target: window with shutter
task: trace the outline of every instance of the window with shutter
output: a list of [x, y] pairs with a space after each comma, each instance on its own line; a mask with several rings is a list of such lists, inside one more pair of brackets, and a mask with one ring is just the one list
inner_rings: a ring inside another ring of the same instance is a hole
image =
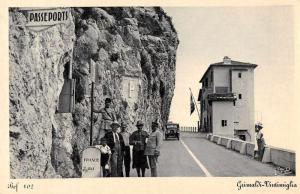
[[227, 120], [223, 120], [221, 121], [222, 127], [228, 126], [227, 125]]
[[70, 113], [74, 111], [75, 103], [75, 87], [76, 81], [75, 79], [71, 79], [72, 75], [72, 68], [71, 61], [65, 62], [63, 75], [64, 79], [64, 83], [61, 92], [59, 96], [57, 111], [55, 112], [60, 113]]

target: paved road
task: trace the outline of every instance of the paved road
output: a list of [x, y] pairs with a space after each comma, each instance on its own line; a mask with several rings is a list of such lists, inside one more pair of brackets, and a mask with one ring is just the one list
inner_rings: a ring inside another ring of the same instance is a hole
[[[254, 160], [248, 156], [242, 155], [234, 151], [226, 149], [226, 148], [215, 144], [207, 140], [203, 135], [195, 133], [181, 133], [181, 141], [175, 140], [177, 139], [164, 141], [162, 147], [161, 154], [158, 165], [159, 176], [164, 177], [195, 177], [199, 176], [230, 177], [253, 176], [274, 176], [275, 172], [275, 167], [271, 165], [262, 163]], [[136, 176], [136, 172], [131, 169], [131, 176]], [[150, 176], [150, 170], [146, 170], [146, 176]]]

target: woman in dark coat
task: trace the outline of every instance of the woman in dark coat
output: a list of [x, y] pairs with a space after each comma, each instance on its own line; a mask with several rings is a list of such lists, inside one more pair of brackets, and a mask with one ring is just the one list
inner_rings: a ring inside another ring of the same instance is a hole
[[137, 174], [139, 178], [141, 176], [140, 171], [142, 172], [142, 177], [146, 176], [145, 175], [145, 171], [146, 167], [147, 169], [149, 168], [147, 160], [147, 158], [144, 154], [145, 147], [146, 143], [146, 139], [150, 136], [149, 135], [146, 131], [143, 130], [143, 123], [142, 121], [138, 121], [136, 125], [138, 129], [139, 130], [134, 131], [130, 137], [130, 144], [133, 145], [133, 168], [136, 168]]

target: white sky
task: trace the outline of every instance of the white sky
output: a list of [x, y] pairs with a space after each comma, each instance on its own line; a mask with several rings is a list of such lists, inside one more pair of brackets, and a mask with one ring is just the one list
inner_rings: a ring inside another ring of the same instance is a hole
[[295, 145], [288, 142], [297, 142], [295, 141], [289, 141], [292, 136], [294, 125], [291, 120], [292, 103], [294, 83], [294, 62], [293, 11], [292, 7], [285, 6], [277, 7], [165, 7], [164, 9], [170, 17], [171, 16], [179, 37], [180, 43], [177, 51], [176, 80], [175, 92], [171, 108], [170, 120], [178, 122], [183, 126], [196, 126], [197, 120], [197, 115], [196, 110], [192, 116], [189, 115], [189, 88], [190, 86], [196, 99], [200, 86], [199, 81], [209, 64], [222, 61], [224, 56], [228, 56], [233, 60], [257, 64], [259, 66], [255, 70], [255, 109], [258, 113], [257, 116], [262, 118], [266, 140], [268, 144], [292, 149]]

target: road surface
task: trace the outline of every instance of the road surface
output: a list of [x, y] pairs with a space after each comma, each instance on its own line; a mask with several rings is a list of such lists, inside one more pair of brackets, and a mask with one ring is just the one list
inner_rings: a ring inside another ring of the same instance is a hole
[[[252, 159], [248, 156], [242, 155], [236, 151], [229, 150], [224, 147], [211, 142], [206, 139], [205, 136], [197, 133], [181, 133], [181, 140], [179, 141], [175, 139], [164, 141], [162, 147], [158, 165], [158, 173], [160, 177], [203, 177], [207, 176], [220, 177], [230, 177], [253, 176], [275, 176], [275, 167], [271, 165], [262, 163]], [[136, 175], [135, 169], [131, 169], [131, 176], [135, 177]], [[146, 176], [150, 176], [150, 169], [147, 169]]]

